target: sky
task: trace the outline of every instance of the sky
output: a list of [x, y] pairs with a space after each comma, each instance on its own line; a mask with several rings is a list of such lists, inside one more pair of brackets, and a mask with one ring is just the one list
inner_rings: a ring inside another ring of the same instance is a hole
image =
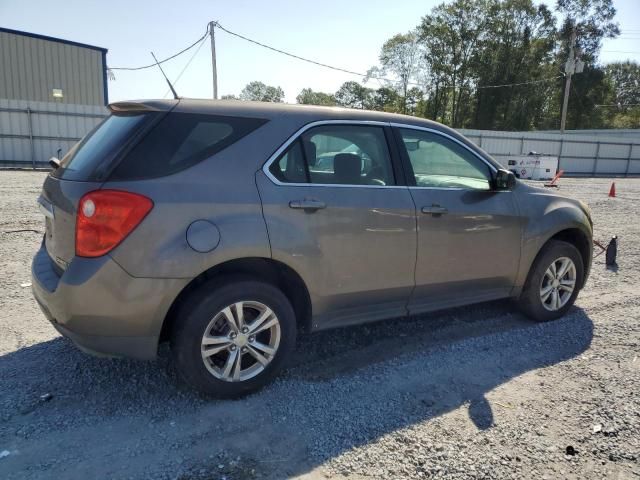
[[[425, 14], [442, 0], [325, 0], [313, 2], [298, 0], [183, 0], [177, 1], [155, 0], [60, 0], [0, 0], [0, 26], [108, 48], [107, 61], [109, 67], [135, 67], [152, 63], [151, 50], [161, 60], [187, 46], [203, 35], [210, 20], [215, 20], [228, 29], [266, 44], [324, 63], [363, 73], [377, 63], [380, 46], [392, 35], [414, 29]], [[307, 88], [328, 92], [335, 92], [343, 82], [360, 78], [298, 61], [264, 49], [217, 30], [216, 39], [219, 95], [238, 94], [248, 82], [255, 80], [284, 88], [286, 101], [293, 103], [300, 90]], [[211, 45], [207, 40], [195, 55], [194, 49], [163, 65], [181, 97], [212, 98]], [[622, 32], [621, 38], [604, 42], [600, 59], [603, 63], [628, 59], [640, 61], [640, 0], [613, 0]], [[157, 68], [140, 71], [115, 71], [115, 80], [109, 80], [109, 101], [132, 99], [171, 97], [165, 82]], [[179, 75], [194, 54], [192, 61], [177, 81]], [[375, 89], [379, 84], [371, 80], [368, 85]]]

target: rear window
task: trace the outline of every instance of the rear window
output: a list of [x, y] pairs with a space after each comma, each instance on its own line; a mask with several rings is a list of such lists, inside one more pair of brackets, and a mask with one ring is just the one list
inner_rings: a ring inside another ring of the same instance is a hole
[[262, 119], [182, 113], [171, 113], [162, 118], [140, 142], [128, 152], [110, 176], [110, 180], [125, 180], [149, 178], [164, 176], [183, 170], [219, 152], [253, 131], [267, 121]]
[[61, 160], [61, 166], [52, 172], [53, 176], [67, 180], [93, 180], [95, 171], [98, 167], [111, 161], [118, 154], [129, 139], [157, 114], [153, 113], [139, 113], [135, 114], [126, 114], [110, 115], [98, 125], [69, 151]]

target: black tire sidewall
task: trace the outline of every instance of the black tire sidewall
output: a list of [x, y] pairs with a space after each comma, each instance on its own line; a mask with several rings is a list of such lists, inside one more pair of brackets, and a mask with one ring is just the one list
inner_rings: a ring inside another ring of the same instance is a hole
[[[294, 311], [286, 296], [276, 287], [270, 284], [251, 280], [236, 280], [230, 283], [211, 282], [200, 287], [183, 305], [175, 322], [171, 338], [171, 352], [178, 373], [190, 385], [206, 395], [221, 398], [236, 398], [258, 390], [271, 381], [279, 372], [294, 348], [296, 339], [296, 324]], [[207, 370], [201, 355], [201, 339], [212, 318], [225, 307], [239, 301], [257, 301], [266, 305], [275, 313], [279, 320], [281, 331], [280, 343], [274, 358], [261, 373], [248, 380], [240, 382], [227, 382], [216, 378]]]
[[[576, 247], [566, 242], [556, 240], [552, 240], [543, 248], [536, 258], [531, 269], [520, 299], [520, 306], [527, 315], [535, 320], [544, 322], [556, 319], [563, 316], [573, 305], [578, 294], [581, 289], [584, 276], [584, 264], [580, 253]], [[561, 257], [568, 257], [573, 261], [576, 268], [576, 286], [569, 300], [563, 307], [556, 311], [549, 311], [544, 307], [540, 298], [539, 289], [544, 275], [551, 262]]]

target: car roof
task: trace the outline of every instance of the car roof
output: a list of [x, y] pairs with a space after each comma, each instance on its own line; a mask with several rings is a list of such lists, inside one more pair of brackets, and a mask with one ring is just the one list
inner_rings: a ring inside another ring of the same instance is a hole
[[155, 110], [160, 111], [173, 110], [179, 112], [184, 112], [264, 118], [271, 120], [281, 116], [298, 117], [304, 123], [326, 120], [342, 120], [373, 121], [414, 125], [449, 131], [448, 127], [433, 121], [407, 115], [339, 107], [334, 107], [294, 104], [232, 100], [192, 99], [181, 98], [177, 100], [138, 100], [112, 103], [108, 106], [112, 111], [139, 110]]

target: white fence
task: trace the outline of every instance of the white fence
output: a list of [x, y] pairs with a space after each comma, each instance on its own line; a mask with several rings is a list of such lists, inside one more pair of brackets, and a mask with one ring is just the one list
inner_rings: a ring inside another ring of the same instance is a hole
[[107, 114], [106, 107], [83, 105], [61, 104], [49, 102], [34, 102], [0, 99], [0, 166], [31, 168], [48, 166], [48, 159], [53, 156], [63, 155]]
[[616, 131], [612, 129], [607, 136], [598, 130], [598, 135], [592, 135], [587, 131], [560, 134], [535, 132], [503, 132], [463, 129], [459, 131], [499, 161], [506, 160], [507, 156], [524, 155], [533, 152], [544, 155], [558, 156], [559, 162], [558, 168], [564, 170], [566, 176], [640, 176], [640, 131], [633, 135], [627, 132], [623, 138], [616, 137]]
[[[461, 132], [499, 161], [506, 160], [507, 156], [527, 154], [532, 151], [539, 154], [557, 156], [559, 160], [559, 169], [563, 169], [566, 176], [640, 176], [640, 131], [625, 130], [616, 138], [616, 130], [591, 132], [568, 132], [564, 135], [551, 132], [505, 132], [462, 129]], [[58, 104], [49, 102], [30, 102], [0, 99], [0, 166], [8, 167], [31, 168], [47, 166], [49, 157], [63, 155], [107, 114], [107, 109], [100, 106]]]

